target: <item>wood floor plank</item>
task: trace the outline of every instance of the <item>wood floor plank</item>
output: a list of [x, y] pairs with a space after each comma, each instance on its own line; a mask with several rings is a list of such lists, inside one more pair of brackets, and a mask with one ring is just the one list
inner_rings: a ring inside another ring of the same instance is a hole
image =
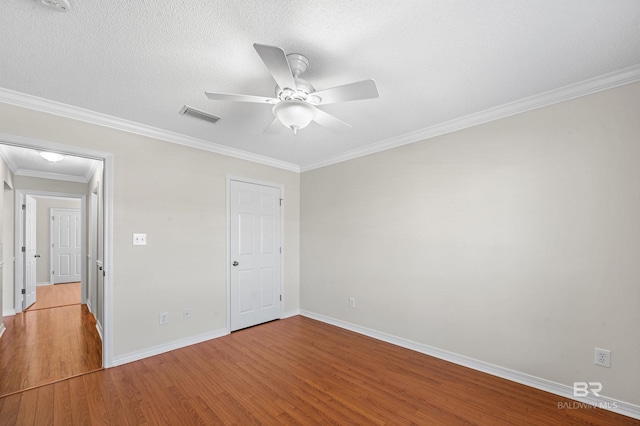
[[37, 389], [38, 393], [34, 424], [39, 425], [49, 425], [53, 424], [54, 418], [54, 386], [42, 386]]
[[138, 425], [148, 423], [141, 409], [141, 398], [140, 391], [136, 389], [126, 373], [125, 367], [111, 369], [106, 372], [107, 376], [111, 377], [115, 392], [116, 392], [122, 404], [122, 412], [127, 419], [127, 423], [133, 425]]
[[67, 380], [53, 384], [54, 394], [54, 424], [59, 425], [73, 425], [73, 419], [71, 405], [71, 399], [69, 381]]
[[17, 425], [17, 418], [22, 397], [22, 393], [17, 394], [11, 395], [0, 399], [3, 403], [0, 409], [0, 425]]
[[92, 423], [95, 423], [97, 418], [99, 424], [109, 424], [110, 422], [109, 416], [107, 413], [107, 403], [105, 400], [101, 384], [100, 376], [102, 376], [101, 372], [94, 374], [90, 374], [79, 377], [83, 383], [87, 400], [87, 404], [90, 418]]
[[[69, 388], [71, 400], [71, 410], [73, 422], [74, 425], [86, 425], [92, 423], [90, 415], [89, 404], [83, 378], [81, 376], [69, 379]], [[94, 419], [97, 425], [98, 423], [98, 419]]]
[[125, 413], [124, 404], [118, 393], [112, 376], [103, 371], [99, 374], [93, 375], [88, 375], [85, 377], [92, 377], [94, 376], [100, 379], [101, 389], [105, 403], [107, 415], [110, 424], [118, 425], [139, 424], [139, 422], [130, 423], [128, 418]]
[[149, 358], [0, 399], [0, 424], [97, 424], [203, 424], [247, 425], [252, 424], [395, 424], [455, 425], [460, 424], [497, 425], [639, 425], [640, 421], [599, 409], [559, 409], [557, 405], [570, 400], [382, 342], [303, 317], [298, 316], [239, 331], [227, 336]]
[[18, 411], [16, 418], [16, 424], [25, 425], [35, 425], [35, 417], [37, 405], [38, 393], [38, 388], [23, 392]]

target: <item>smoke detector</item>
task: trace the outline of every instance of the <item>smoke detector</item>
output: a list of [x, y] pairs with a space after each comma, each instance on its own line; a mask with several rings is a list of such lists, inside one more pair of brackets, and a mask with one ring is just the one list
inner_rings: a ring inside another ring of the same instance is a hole
[[61, 12], [65, 12], [69, 10], [70, 9], [70, 5], [68, 1], [69, 0], [40, 0], [43, 5], [56, 11]]

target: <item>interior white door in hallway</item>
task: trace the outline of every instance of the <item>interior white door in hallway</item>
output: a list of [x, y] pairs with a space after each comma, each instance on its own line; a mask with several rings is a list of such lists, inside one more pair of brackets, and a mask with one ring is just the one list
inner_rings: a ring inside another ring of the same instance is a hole
[[72, 282], [77, 282], [81, 281], [81, 246], [82, 242], [81, 227], [81, 217], [80, 210], [74, 209], [65, 209], [51, 208], [51, 228], [52, 232], [51, 249], [51, 278], [52, 284]]
[[281, 253], [282, 249], [281, 238], [281, 188], [231, 180], [229, 197], [230, 223], [230, 332], [276, 319], [281, 318]]
[[36, 201], [34, 197], [26, 195], [23, 206], [24, 222], [24, 237], [23, 241], [24, 245], [22, 250], [24, 254], [24, 272], [23, 276], [24, 282], [24, 286], [23, 309], [27, 309], [31, 305], [36, 302], [36, 240]]

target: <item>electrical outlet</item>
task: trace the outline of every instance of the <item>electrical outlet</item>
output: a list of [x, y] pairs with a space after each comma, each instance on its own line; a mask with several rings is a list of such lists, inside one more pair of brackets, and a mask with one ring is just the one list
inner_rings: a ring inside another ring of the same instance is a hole
[[605, 349], [595, 348], [595, 353], [594, 364], [596, 365], [610, 368], [611, 366], [611, 353], [610, 351]]
[[147, 235], [145, 234], [133, 234], [133, 245], [146, 245], [147, 243]]
[[160, 313], [160, 325], [162, 325], [167, 324], [169, 320], [168, 313], [169, 312], [164, 312]]
[[354, 297], [350, 297], [349, 300], [349, 307], [351, 308], [355, 308], [356, 306], [356, 302]]
[[190, 309], [184, 309], [183, 312], [183, 318], [186, 319], [186, 320], [191, 318], [191, 314]]

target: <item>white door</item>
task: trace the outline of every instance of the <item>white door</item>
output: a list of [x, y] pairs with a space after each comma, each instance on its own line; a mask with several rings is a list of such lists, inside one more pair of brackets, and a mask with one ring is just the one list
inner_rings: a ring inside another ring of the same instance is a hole
[[280, 189], [272, 187], [231, 180], [230, 185], [230, 290], [230, 331], [233, 331], [280, 318], [281, 312], [281, 222]]
[[74, 209], [64, 209], [52, 208], [51, 213], [52, 245], [51, 254], [52, 252], [51, 275], [53, 284], [61, 283], [76, 282], [81, 281], [81, 217], [80, 210]]
[[23, 250], [24, 254], [24, 288], [23, 309], [26, 309], [36, 301], [36, 201], [34, 197], [26, 195], [23, 207], [24, 217], [24, 246]]

